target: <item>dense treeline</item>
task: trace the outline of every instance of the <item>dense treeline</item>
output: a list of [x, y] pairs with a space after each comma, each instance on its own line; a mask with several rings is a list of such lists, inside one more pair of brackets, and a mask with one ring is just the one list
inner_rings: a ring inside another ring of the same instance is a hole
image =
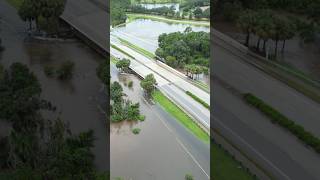
[[0, 168], [1, 170], [0, 177], [7, 177], [7, 179], [58, 179], [107, 179], [107, 175], [98, 173], [95, 169], [94, 164], [94, 155], [91, 151], [94, 145], [94, 132], [91, 130], [77, 134], [72, 134], [67, 125], [60, 119], [52, 120], [48, 120], [43, 117], [41, 112], [46, 111], [55, 111], [55, 107], [52, 106], [50, 102], [41, 99], [41, 87], [35, 75], [24, 65], [19, 63], [15, 63], [7, 70], [2, 71], [0, 82], [0, 120], [9, 122], [11, 126], [10, 133], [4, 137], [0, 137], [1, 150], [0, 153]]
[[208, 72], [209, 65], [210, 49], [210, 38], [209, 33], [205, 32], [193, 32], [189, 26], [184, 32], [176, 32], [168, 34], [164, 33], [165, 34], [160, 35], [158, 39], [159, 47], [156, 51], [156, 55], [161, 58], [165, 60], [166, 64], [175, 68], [185, 68], [188, 76], [188, 73], [195, 74], [201, 74], [203, 71]]
[[55, 33], [58, 31], [59, 25], [59, 18], [60, 16], [63, 12], [65, 7], [66, 1], [67, 0], [23, 0], [22, 4], [21, 5], [18, 10], [19, 15], [22, 19], [23, 20], [29, 22], [29, 29], [32, 30], [33, 28], [33, 23], [35, 23], [37, 31], [38, 30], [42, 30], [48, 33]]
[[[320, 29], [320, 0], [314, 0], [305, 1], [297, 0], [285, 0], [281, 1], [275, 0], [224, 0], [216, 2], [214, 13], [215, 17], [222, 16], [226, 20], [235, 22], [247, 35], [246, 38], [245, 45], [250, 46], [250, 35], [256, 35], [256, 48], [259, 52], [266, 53], [266, 49], [265, 45], [267, 41], [272, 41], [275, 43], [273, 56], [277, 56], [279, 41], [282, 41], [282, 53], [285, 47], [285, 41], [291, 39], [297, 35], [305, 42], [314, 40], [315, 35]], [[263, 42], [263, 46], [259, 47], [261, 42]]]
[[208, 9], [202, 10], [199, 6], [206, 3], [197, 3], [195, 4], [186, 5], [185, 7], [180, 9], [180, 11], [176, 11], [175, 7], [174, 6], [168, 7], [165, 6], [151, 9], [148, 9], [138, 4], [135, 4], [130, 7], [129, 11], [136, 13], [150, 14], [166, 16], [167, 17], [181, 19], [193, 19], [210, 18], [210, 7], [206, 8]]
[[126, 15], [126, 11], [130, 5], [131, 4], [130, 0], [111, 0], [110, 4], [111, 6], [110, 10], [111, 12], [110, 17], [111, 15], [111, 25], [114, 26], [121, 24], [126, 22], [127, 17]]

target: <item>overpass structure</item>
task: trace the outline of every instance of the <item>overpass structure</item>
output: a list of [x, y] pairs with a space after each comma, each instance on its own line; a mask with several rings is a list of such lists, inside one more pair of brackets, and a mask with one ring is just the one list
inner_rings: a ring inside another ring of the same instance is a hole
[[[231, 152], [235, 152], [234, 155], [250, 168], [256, 174], [263, 179], [271, 179], [270, 175], [275, 179], [285, 179], [289, 180], [302, 179], [319, 179], [320, 175], [318, 168], [320, 165], [320, 158], [315, 152], [307, 148], [299, 141], [282, 129], [270, 123], [268, 119], [250, 107], [229, 91], [227, 87], [214, 81], [215, 77], [227, 82], [241, 92], [249, 92], [253, 93], [267, 102], [287, 116], [303, 126], [314, 134], [319, 135], [320, 124], [318, 120], [320, 113], [319, 105], [298, 92], [245, 62], [244, 59], [250, 59], [243, 50], [227, 44], [234, 43], [234, 42], [223, 41], [216, 32], [212, 37], [212, 47], [214, 63], [211, 83], [215, 86], [212, 90], [214, 111], [209, 116], [212, 123], [210, 128], [223, 135], [233, 146], [227, 149]], [[78, 31], [81, 35], [105, 54], [113, 53], [117, 55], [120, 53], [115, 50], [109, 50], [109, 18], [107, 2], [104, 0], [68, 0], [65, 12], [61, 18]], [[169, 81], [165, 78], [157, 71], [156, 76], [164, 93], [172, 94], [172, 90], [181, 93], [181, 90], [178, 85], [172, 86]], [[143, 76], [145, 72], [155, 72], [152, 68], [145, 63], [137, 61], [133, 61], [133, 69]], [[136, 57], [140, 56], [131, 52]]]

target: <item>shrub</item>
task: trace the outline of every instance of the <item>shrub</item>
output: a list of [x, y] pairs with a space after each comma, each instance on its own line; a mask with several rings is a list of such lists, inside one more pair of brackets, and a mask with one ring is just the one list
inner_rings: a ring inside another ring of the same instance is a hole
[[320, 153], [320, 139], [312, 134], [312, 133], [305, 130], [303, 126], [297, 124], [293, 121], [288, 118], [272, 107], [264, 102], [260, 99], [249, 93], [245, 94], [244, 93], [244, 97], [245, 101], [258, 109], [264, 114], [268, 117], [269, 117], [272, 122], [278, 124], [289, 131], [299, 139], [309, 146], [313, 148], [317, 153]]
[[194, 179], [192, 175], [190, 174], [186, 174], [185, 176], [185, 180], [193, 180]]
[[58, 78], [62, 80], [69, 79], [72, 77], [74, 69], [74, 62], [70, 61], [65, 61], [67, 62], [62, 63], [58, 69], [57, 72]]
[[139, 134], [141, 130], [140, 128], [134, 128], [132, 131], [133, 134]]
[[188, 91], [186, 91], [187, 96], [188, 95], [201, 104], [208, 109], [210, 109], [210, 105], [209, 105], [201, 99], [195, 95]]
[[128, 86], [129, 88], [133, 87], [133, 81], [129, 81]]
[[139, 115], [138, 119], [141, 121], [144, 121], [145, 120], [145, 116], [143, 115]]
[[44, 68], [44, 72], [46, 76], [50, 77], [54, 76], [55, 70], [55, 68], [54, 67], [50, 65], [46, 65]]

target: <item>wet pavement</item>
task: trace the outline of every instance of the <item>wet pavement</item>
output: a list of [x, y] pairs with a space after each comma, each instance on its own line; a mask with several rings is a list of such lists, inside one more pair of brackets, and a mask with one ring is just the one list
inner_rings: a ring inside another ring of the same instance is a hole
[[[128, 74], [119, 74], [116, 68], [112, 64], [111, 69], [112, 81], [116, 80], [120, 82], [128, 98], [134, 102], [139, 102], [141, 113], [146, 116], [145, 121], [136, 123], [132, 122], [112, 123], [110, 128], [111, 132], [110, 136], [111, 152], [111, 177], [122, 177], [126, 179], [140, 180], [167, 179], [184, 179], [185, 174], [190, 173], [197, 179], [208, 179], [207, 175], [210, 175], [210, 156], [209, 145], [202, 142], [195, 137], [178, 122], [157, 105], [153, 105], [151, 102], [147, 102], [143, 96], [143, 92], [140, 86], [140, 81], [136, 76]], [[130, 131], [134, 128], [141, 128], [140, 134], [135, 135]], [[133, 87], [131, 88], [125, 86], [129, 81], [133, 81]]]

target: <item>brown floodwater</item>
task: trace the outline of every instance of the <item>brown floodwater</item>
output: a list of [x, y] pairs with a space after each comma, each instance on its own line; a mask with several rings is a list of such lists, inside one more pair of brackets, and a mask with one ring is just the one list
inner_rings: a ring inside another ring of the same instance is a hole
[[[102, 61], [103, 57], [99, 56], [96, 52], [89, 48], [81, 42], [75, 39], [70, 42], [42, 42], [31, 40], [25, 31], [25, 24], [18, 18], [13, 10], [8, 7], [2, 11], [3, 20], [1, 30], [2, 43], [6, 50], [0, 54], [0, 61], [5, 67], [9, 67], [14, 62], [20, 62], [26, 64], [35, 74], [38, 78], [42, 86], [42, 97], [52, 102], [57, 107], [57, 111], [53, 114], [49, 114], [51, 118], [60, 117], [68, 123], [73, 133], [78, 133], [89, 129], [93, 129], [97, 138], [93, 152], [96, 158], [95, 163], [98, 169], [103, 171], [108, 170], [109, 164], [108, 158], [109, 158], [107, 131], [105, 117], [99, 110], [98, 106], [102, 103], [106, 103], [106, 98], [103, 92], [103, 88], [102, 84], [96, 75], [96, 70], [98, 63]], [[75, 63], [74, 75], [72, 79], [67, 81], [61, 81], [54, 78], [49, 78], [44, 74], [43, 69], [45, 65], [50, 65], [57, 66], [68, 60]]]
[[[185, 174], [190, 173], [197, 179], [206, 180], [206, 176], [197, 165], [185, 150], [179, 143], [185, 143], [182, 141], [179, 142], [176, 130], [166, 121], [176, 121], [172, 119], [168, 119], [164, 111], [157, 111], [155, 105], [144, 99], [142, 90], [140, 87], [140, 79], [131, 74], [120, 74], [117, 70], [114, 65], [111, 65], [111, 81], [119, 81], [122, 86], [127, 97], [125, 97], [135, 102], [139, 102], [141, 113], [147, 117], [144, 122], [130, 122], [112, 123], [110, 126], [110, 139], [111, 177], [122, 177], [127, 180], [151, 180], [155, 179], [159, 180], [170, 179], [175, 180], [184, 179]], [[136, 135], [132, 133], [132, 128], [141, 128], [140, 134]], [[205, 149], [208, 153], [203, 155], [210, 159], [208, 145], [204, 145]], [[130, 88], [124, 85], [133, 80], [133, 87]], [[206, 168], [208, 168], [210, 164], [205, 164]]]

